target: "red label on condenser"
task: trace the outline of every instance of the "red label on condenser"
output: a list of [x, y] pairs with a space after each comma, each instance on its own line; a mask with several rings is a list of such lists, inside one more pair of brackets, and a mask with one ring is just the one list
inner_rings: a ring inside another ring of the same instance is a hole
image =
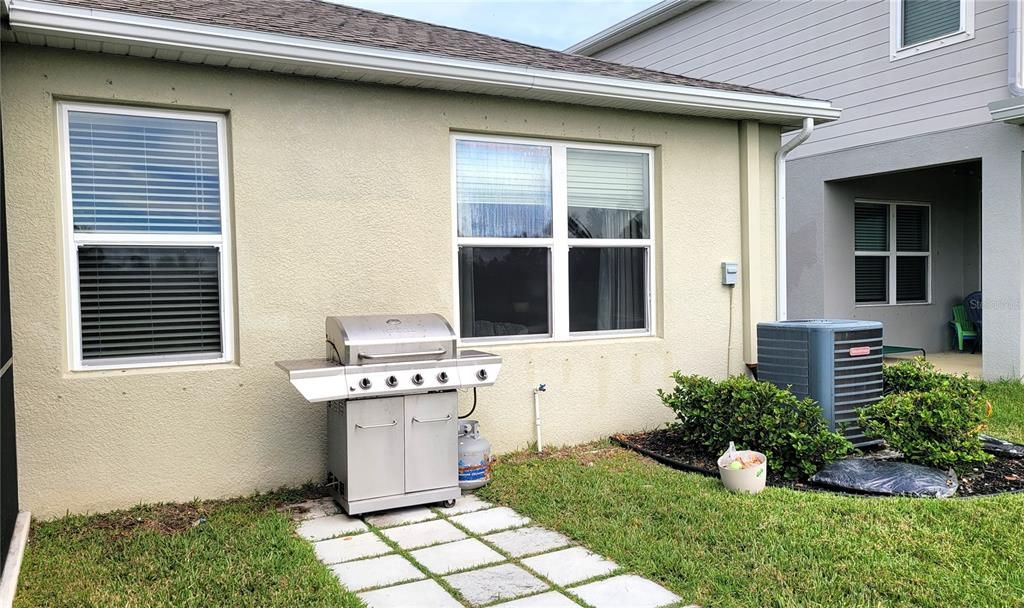
[[849, 355], [852, 357], [866, 356], [871, 354], [871, 348], [868, 346], [862, 346], [860, 347], [851, 347], [849, 350]]

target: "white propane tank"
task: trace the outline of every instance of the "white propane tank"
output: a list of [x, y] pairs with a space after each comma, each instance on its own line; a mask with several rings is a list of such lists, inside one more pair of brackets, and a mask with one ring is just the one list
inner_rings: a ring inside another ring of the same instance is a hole
[[485, 486], [491, 479], [491, 444], [479, 434], [479, 422], [475, 420], [464, 420], [459, 422], [458, 447], [458, 476], [460, 489], [471, 490]]

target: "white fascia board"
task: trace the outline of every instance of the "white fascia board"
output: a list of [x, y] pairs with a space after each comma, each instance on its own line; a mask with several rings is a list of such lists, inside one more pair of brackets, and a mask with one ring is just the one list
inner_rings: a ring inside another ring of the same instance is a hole
[[662, 1], [607, 28], [567, 48], [564, 52], [586, 55], [593, 55], [617, 43], [643, 32], [672, 18], [693, 9], [709, 0], [662, 0]]
[[642, 103], [645, 110], [684, 114], [709, 114], [736, 119], [751, 118], [778, 124], [794, 124], [807, 117], [820, 121], [838, 120], [840, 111], [823, 101], [582, 74], [452, 58], [216, 26], [118, 12], [87, 9], [31, 0], [11, 0], [10, 24], [13, 31], [181, 51], [200, 51], [209, 55], [229, 59], [242, 58], [271, 64], [342, 69], [364, 74], [422, 79], [428, 87], [444, 89], [468, 83], [490, 94], [550, 100], [552, 92], [572, 103], [610, 107]]

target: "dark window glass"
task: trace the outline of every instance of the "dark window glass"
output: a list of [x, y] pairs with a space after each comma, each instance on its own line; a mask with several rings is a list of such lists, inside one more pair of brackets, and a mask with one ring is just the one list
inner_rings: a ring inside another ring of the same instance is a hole
[[855, 209], [855, 251], [889, 251], [888, 243], [889, 237], [888, 230], [889, 206], [874, 204], [856, 204]]
[[549, 249], [540, 248], [462, 247], [459, 251], [459, 268], [461, 333], [462, 337], [514, 336], [519, 335], [550, 335], [549, 312]]
[[219, 253], [215, 247], [159, 247], [83, 246], [78, 249], [82, 347], [82, 356], [85, 361], [126, 357], [144, 357], [188, 353], [217, 353], [222, 352], [219, 280]]
[[924, 256], [901, 256], [897, 258], [896, 282], [897, 302], [923, 302], [927, 300], [927, 270], [928, 258]]
[[898, 205], [896, 209], [896, 230], [897, 250], [905, 252], [927, 252], [929, 248], [929, 207], [921, 205]]
[[888, 270], [889, 258], [885, 256], [856, 256], [855, 261], [855, 294], [857, 303], [884, 303], [888, 301]]
[[602, 248], [574, 247], [569, 252], [570, 310], [570, 331], [575, 332], [610, 330], [646, 329], [646, 299], [647, 289], [646, 250], [642, 248]]

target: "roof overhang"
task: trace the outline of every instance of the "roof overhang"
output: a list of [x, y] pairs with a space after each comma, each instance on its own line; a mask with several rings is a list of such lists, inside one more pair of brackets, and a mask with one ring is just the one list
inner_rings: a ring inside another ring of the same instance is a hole
[[997, 122], [1004, 122], [1014, 124], [1024, 124], [1024, 97], [1011, 97], [1011, 98], [995, 101], [988, 104], [989, 109], [992, 121]]
[[615, 78], [451, 58], [217, 26], [117, 12], [88, 9], [34, 0], [7, 0], [12, 39], [22, 43], [192, 63], [374, 83], [559, 102], [621, 109], [737, 119], [753, 119], [785, 126], [799, 126], [804, 116], [820, 121], [836, 120], [841, 112], [825, 101]]
[[567, 48], [566, 52], [590, 56], [633, 36], [686, 12], [708, 1], [709, 0], [662, 0], [662, 1]]

